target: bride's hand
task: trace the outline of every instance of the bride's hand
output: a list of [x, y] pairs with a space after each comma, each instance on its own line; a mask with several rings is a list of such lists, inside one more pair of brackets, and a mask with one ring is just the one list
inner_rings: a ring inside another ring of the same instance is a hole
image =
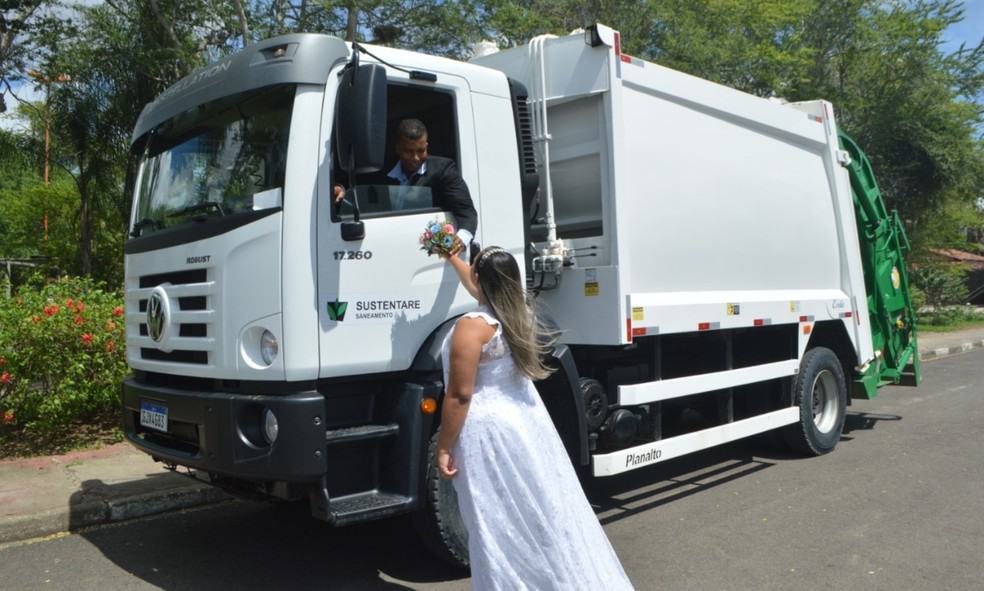
[[459, 470], [455, 467], [453, 458], [448, 450], [437, 450], [437, 464], [441, 477], [445, 479], [453, 479], [457, 474]]

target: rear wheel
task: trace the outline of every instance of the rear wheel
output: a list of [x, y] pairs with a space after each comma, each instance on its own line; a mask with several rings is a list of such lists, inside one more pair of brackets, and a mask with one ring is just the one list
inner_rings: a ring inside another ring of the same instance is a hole
[[784, 433], [786, 441], [793, 450], [808, 455], [821, 455], [832, 451], [841, 437], [846, 415], [846, 379], [839, 359], [830, 349], [819, 347], [807, 351], [802, 360], [799, 373], [795, 379], [793, 389], [793, 402], [800, 410], [800, 421], [785, 428]]
[[436, 466], [436, 449], [438, 433], [435, 433], [429, 442], [425, 475], [425, 494], [422, 507], [412, 515], [414, 526], [425, 547], [441, 559], [455, 566], [467, 568], [469, 564], [468, 557], [468, 535], [458, 509], [457, 498], [452, 482], [441, 478]]

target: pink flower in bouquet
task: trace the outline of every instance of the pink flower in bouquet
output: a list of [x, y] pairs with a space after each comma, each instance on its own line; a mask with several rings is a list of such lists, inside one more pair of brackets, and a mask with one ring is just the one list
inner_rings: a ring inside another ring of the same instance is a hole
[[445, 224], [442, 229], [443, 232], [447, 234], [454, 234], [455, 231], [453, 226], [450, 224]]
[[432, 233], [430, 230], [428, 230], [424, 232], [424, 238], [425, 240], [430, 239], [433, 234]]

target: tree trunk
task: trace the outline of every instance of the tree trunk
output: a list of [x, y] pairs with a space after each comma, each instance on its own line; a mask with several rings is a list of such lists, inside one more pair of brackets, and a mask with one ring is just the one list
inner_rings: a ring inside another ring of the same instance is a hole
[[150, 6], [161, 27], [167, 32], [175, 48], [177, 49], [183, 47], [177, 36], [169, 20], [166, 19], [160, 9], [157, 0], [150, 0]]
[[348, 10], [347, 29], [347, 39], [350, 43], [356, 41], [356, 37], [358, 26], [358, 22], [359, 10], [356, 4], [351, 3]]
[[92, 258], [91, 254], [92, 246], [91, 223], [91, 197], [89, 193], [89, 184], [87, 180], [83, 180], [79, 185], [80, 195], [80, 240], [79, 245], [81, 264], [81, 272], [83, 276], [91, 276], [92, 268]]
[[248, 23], [242, 0], [235, 0], [235, 4], [238, 12], [241, 28], [243, 40], [243, 46], [246, 47], [249, 43], [249, 30]]

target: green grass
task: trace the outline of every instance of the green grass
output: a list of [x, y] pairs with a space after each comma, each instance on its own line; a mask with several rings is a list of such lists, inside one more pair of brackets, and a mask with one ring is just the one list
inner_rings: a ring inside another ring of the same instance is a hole
[[962, 319], [947, 323], [937, 324], [917, 322], [919, 334], [928, 333], [944, 333], [953, 332], [970, 328], [977, 328], [984, 327], [984, 318], [979, 319]]
[[966, 306], [949, 306], [933, 312], [927, 312], [917, 318], [917, 326], [920, 333], [947, 333], [972, 328], [984, 327], [984, 312], [980, 307]]

